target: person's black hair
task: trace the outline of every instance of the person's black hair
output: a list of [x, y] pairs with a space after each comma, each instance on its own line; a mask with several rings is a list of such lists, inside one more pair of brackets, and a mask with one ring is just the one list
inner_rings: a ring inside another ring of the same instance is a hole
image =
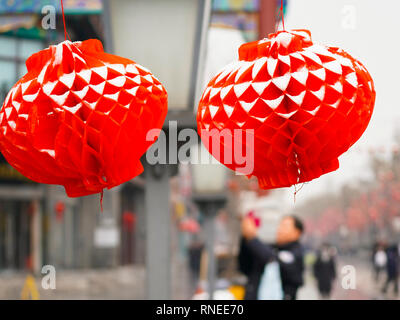
[[295, 228], [302, 234], [304, 233], [304, 225], [302, 221], [298, 216], [294, 215], [290, 215], [289, 217], [293, 219]]

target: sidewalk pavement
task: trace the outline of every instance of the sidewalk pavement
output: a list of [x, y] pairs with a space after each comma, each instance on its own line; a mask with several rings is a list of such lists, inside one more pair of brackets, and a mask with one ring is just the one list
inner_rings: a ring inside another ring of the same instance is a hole
[[[130, 265], [111, 269], [69, 270], [56, 270], [56, 290], [46, 290], [41, 287], [42, 275], [36, 276], [35, 281], [41, 299], [146, 299], [145, 286], [145, 266]], [[385, 277], [381, 277], [381, 282], [377, 285], [373, 279], [371, 267], [368, 263], [358, 259], [338, 258], [337, 277], [331, 299], [357, 300], [374, 299], [398, 299], [391, 293], [385, 296], [380, 291]], [[172, 269], [172, 299], [187, 299], [192, 296], [186, 262], [182, 260], [174, 259], [175, 263]], [[27, 273], [0, 272], [0, 299], [20, 299]], [[319, 298], [316, 282], [309, 267], [305, 275], [305, 284], [298, 292], [298, 300], [315, 300]], [[342, 269], [346, 265], [351, 265], [355, 267], [356, 273], [356, 289], [344, 289], [341, 284], [343, 278]]]
[[[383, 295], [380, 289], [382, 288], [384, 280], [383, 276], [377, 285], [373, 277], [371, 266], [366, 262], [360, 259], [352, 258], [345, 258], [339, 257], [337, 268], [337, 278], [335, 281], [331, 299], [336, 300], [355, 300], [388, 299], [399, 299], [391, 293], [387, 295]], [[317, 284], [310, 269], [307, 269], [305, 276], [305, 285], [299, 290], [298, 297], [299, 300], [313, 300], [320, 299], [317, 288]], [[347, 265], [355, 266], [356, 278], [356, 289], [345, 289], [342, 285], [342, 280], [346, 273], [342, 273], [343, 267]]]
[[[144, 299], [144, 267], [138, 266], [126, 266], [112, 269], [70, 270], [60, 270], [56, 272], [56, 289], [43, 289], [41, 283], [42, 279], [41, 275], [35, 276], [35, 284], [40, 296], [41, 300], [76, 299]], [[0, 274], [0, 299], [20, 299], [22, 290], [28, 273], [6, 271]]]
[[[146, 299], [146, 271], [144, 265], [128, 265], [119, 267], [107, 269], [85, 269], [63, 270], [56, 270], [56, 289], [43, 289], [41, 283], [44, 275], [35, 275], [35, 286], [42, 300], [76, 299], [80, 300], [105, 299]], [[0, 300], [9, 299], [21, 299], [21, 293], [28, 275], [26, 272], [4, 271], [0, 273]], [[192, 296], [191, 289], [189, 283], [189, 277], [185, 261], [180, 261], [174, 258], [171, 278], [172, 294], [172, 299], [186, 299]]]

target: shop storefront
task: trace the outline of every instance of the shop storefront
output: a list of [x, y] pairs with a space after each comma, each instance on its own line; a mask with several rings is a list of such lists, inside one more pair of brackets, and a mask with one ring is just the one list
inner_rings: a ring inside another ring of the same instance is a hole
[[46, 238], [46, 234], [42, 232], [44, 222], [42, 212], [44, 201], [44, 187], [28, 180], [8, 165], [2, 156], [0, 159], [0, 270], [9, 269], [37, 269], [42, 260], [43, 243], [42, 240]]

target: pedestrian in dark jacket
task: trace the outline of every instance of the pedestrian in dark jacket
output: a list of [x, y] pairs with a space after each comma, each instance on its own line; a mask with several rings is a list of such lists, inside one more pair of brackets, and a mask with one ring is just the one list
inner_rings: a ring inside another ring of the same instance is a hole
[[387, 262], [386, 266], [387, 270], [387, 279], [385, 284], [382, 290], [383, 293], [386, 293], [390, 284], [393, 284], [394, 290], [394, 292], [397, 296], [398, 292], [398, 288], [399, 256], [397, 244], [393, 246], [389, 246], [386, 251], [387, 257]]
[[282, 287], [284, 295], [284, 299], [291, 300], [295, 300], [298, 288], [303, 285], [303, 273], [304, 269], [303, 256], [303, 248], [299, 241], [303, 231], [303, 224], [296, 216], [287, 216], [282, 219], [278, 228], [276, 240], [276, 244], [270, 245], [262, 243], [257, 237], [257, 226], [252, 218], [245, 218], [242, 222], [242, 236], [239, 255], [239, 265], [242, 272], [247, 275], [248, 279], [245, 297], [246, 300], [256, 300], [261, 278], [265, 269], [266, 264], [273, 261], [278, 261], [280, 271]]
[[322, 299], [329, 299], [331, 292], [332, 288], [332, 284], [336, 276], [336, 264], [332, 247], [327, 244], [323, 244], [320, 250], [317, 254], [317, 258], [313, 267], [314, 275], [317, 281], [318, 285], [318, 289]]
[[387, 255], [386, 244], [383, 242], [377, 242], [374, 247], [373, 249], [372, 256], [372, 261], [374, 272], [375, 277], [375, 282], [379, 284], [380, 276], [380, 275], [386, 271], [387, 265]]

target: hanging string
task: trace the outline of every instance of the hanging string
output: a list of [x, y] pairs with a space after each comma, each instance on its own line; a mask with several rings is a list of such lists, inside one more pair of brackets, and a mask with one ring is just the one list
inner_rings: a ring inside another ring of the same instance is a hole
[[[282, 29], [285, 30], [284, 18], [283, 7], [283, 0], [281, 0], [281, 3], [279, 11], [277, 17], [277, 19], [278, 21], [281, 17], [282, 25]], [[276, 25], [276, 31], [278, 31], [277, 28], [278, 30], [279, 24], [279, 20], [278, 22]]]
[[297, 189], [298, 185], [299, 184], [295, 184], [294, 187], [294, 192], [293, 196], [294, 204], [296, 203], [296, 196], [299, 191], [303, 188], [306, 183], [305, 182], [301, 184], [300, 188]]
[[280, 15], [281, 15], [282, 23], [283, 30], [285, 30], [284, 18], [283, 5], [283, 0], [281, 0]]
[[64, 30], [65, 41], [66, 41], [68, 36], [68, 40], [71, 41], [71, 40], [68, 34], [66, 29], [65, 16], [64, 11], [63, 0], [60, 0], [61, 3], [62, 15]]

